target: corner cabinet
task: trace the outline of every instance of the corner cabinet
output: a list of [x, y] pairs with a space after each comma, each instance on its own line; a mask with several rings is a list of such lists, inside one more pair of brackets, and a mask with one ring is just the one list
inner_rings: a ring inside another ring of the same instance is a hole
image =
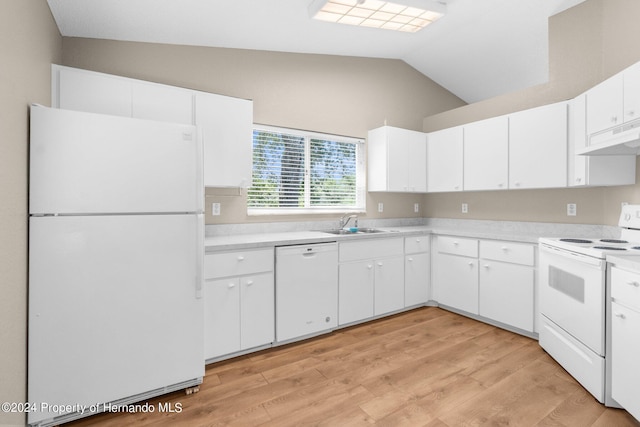
[[252, 101], [117, 76], [68, 67], [52, 65], [52, 105], [58, 108], [151, 120], [196, 125], [203, 143], [203, 156], [204, 186], [209, 187], [236, 187], [245, 188], [251, 185], [252, 163], [252, 141], [253, 105]]
[[495, 240], [480, 240], [469, 238], [449, 236], [435, 236], [436, 248], [434, 252], [434, 298], [438, 303], [467, 315], [521, 333], [533, 335], [537, 329], [536, 314], [536, 245]]
[[463, 126], [455, 127], [433, 132], [427, 134], [427, 188], [428, 192], [450, 192], [463, 190]]
[[251, 185], [252, 167], [252, 137], [253, 101], [213, 94], [198, 92], [195, 96], [195, 123], [200, 133], [203, 142], [204, 178], [205, 187], [232, 187], [247, 188]]
[[567, 181], [568, 111], [567, 102], [561, 102], [510, 114], [509, 119], [509, 189], [550, 188], [567, 187]]
[[427, 188], [426, 141], [426, 133], [386, 126], [368, 131], [368, 191], [405, 192], [426, 192]]
[[274, 254], [273, 248], [254, 250], [214, 253], [205, 255], [204, 275], [204, 305], [205, 361], [211, 361], [243, 351], [271, 345], [275, 337]]

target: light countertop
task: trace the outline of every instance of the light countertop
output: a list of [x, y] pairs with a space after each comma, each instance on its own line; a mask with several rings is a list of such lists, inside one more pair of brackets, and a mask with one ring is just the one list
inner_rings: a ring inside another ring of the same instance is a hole
[[341, 242], [359, 239], [402, 237], [423, 234], [432, 234], [494, 240], [502, 240], [536, 244], [540, 235], [520, 230], [493, 230], [466, 228], [460, 228], [454, 229], [424, 226], [402, 226], [392, 227], [375, 227], [386, 232], [382, 233], [361, 234], [353, 235], [335, 235], [319, 231], [308, 231], [274, 232], [212, 236], [205, 238], [205, 252], [211, 252], [240, 249], [261, 248], [265, 247], [330, 242], [337, 241]]

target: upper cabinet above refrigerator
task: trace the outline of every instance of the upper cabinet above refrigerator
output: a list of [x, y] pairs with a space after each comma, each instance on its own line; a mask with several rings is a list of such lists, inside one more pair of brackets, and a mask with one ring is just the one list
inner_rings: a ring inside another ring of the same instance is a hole
[[209, 187], [236, 187], [245, 188], [251, 185], [252, 150], [253, 101], [219, 95], [183, 88], [57, 65], [52, 65], [52, 106], [63, 109], [192, 125], [198, 126], [198, 134], [204, 144], [204, 186]]

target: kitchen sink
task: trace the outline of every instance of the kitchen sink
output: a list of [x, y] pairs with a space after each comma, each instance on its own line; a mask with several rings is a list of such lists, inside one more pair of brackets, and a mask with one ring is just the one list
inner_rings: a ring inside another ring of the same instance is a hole
[[321, 230], [322, 232], [337, 235], [350, 235], [365, 234], [380, 233], [384, 233], [385, 230], [376, 229], [372, 228], [358, 228], [357, 231], [352, 231], [348, 229], [337, 229], [325, 230]]

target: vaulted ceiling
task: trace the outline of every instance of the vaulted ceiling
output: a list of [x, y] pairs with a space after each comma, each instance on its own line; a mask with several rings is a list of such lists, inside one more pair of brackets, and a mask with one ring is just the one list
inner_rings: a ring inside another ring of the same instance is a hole
[[[233, 48], [398, 59], [402, 60], [467, 102], [471, 103], [545, 82], [548, 78], [548, 17], [585, 0], [441, 0], [448, 8], [444, 17], [417, 33], [403, 33], [380, 29], [357, 27], [313, 20], [309, 16], [308, 7], [312, 0], [47, 0], [62, 36]], [[414, 4], [425, 0], [411, 0]]]

